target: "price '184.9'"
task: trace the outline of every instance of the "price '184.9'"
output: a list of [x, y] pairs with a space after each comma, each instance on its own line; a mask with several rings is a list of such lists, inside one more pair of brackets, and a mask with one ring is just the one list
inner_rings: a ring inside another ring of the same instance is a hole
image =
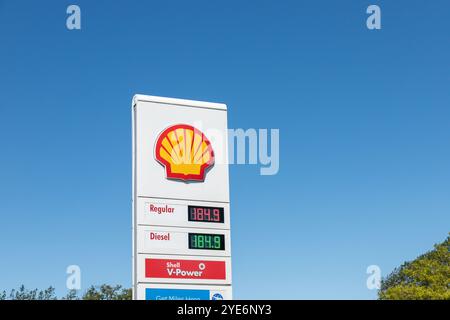
[[193, 233], [189, 233], [189, 249], [195, 249], [218, 250], [225, 250], [224, 239], [224, 234], [207, 234]]
[[207, 222], [224, 223], [224, 208], [216, 207], [191, 206], [188, 206], [188, 221]]

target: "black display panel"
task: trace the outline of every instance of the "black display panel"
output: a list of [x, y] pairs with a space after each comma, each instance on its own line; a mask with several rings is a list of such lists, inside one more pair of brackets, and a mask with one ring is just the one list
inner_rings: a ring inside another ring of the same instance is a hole
[[224, 207], [216, 207], [194, 206], [188, 206], [188, 221], [205, 222], [220, 223], [224, 223]]
[[225, 250], [225, 246], [224, 242], [225, 238], [223, 234], [213, 234], [193, 233], [189, 233], [189, 249], [193, 249], [214, 250]]

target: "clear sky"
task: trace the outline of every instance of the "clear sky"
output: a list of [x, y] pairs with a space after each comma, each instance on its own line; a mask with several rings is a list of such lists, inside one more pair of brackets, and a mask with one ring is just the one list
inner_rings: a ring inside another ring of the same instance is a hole
[[[81, 266], [83, 290], [89, 285], [105, 283], [131, 285], [131, 97], [137, 93], [228, 103], [229, 128], [280, 128], [280, 172], [274, 176], [260, 176], [258, 166], [235, 166], [230, 167], [234, 298], [243, 299], [275, 298], [374, 299], [377, 292], [366, 289], [366, 266], [378, 264], [384, 275], [445, 239], [450, 229], [450, 2], [446, 0], [426, 1], [136, 1], [24, 1], [0, 0], [0, 288], [55, 286], [59, 295], [65, 294], [66, 266], [73, 264]], [[82, 8], [82, 30], [66, 30], [66, 7], [73, 2]], [[366, 7], [371, 4], [381, 5], [382, 30], [371, 31], [366, 28]]]

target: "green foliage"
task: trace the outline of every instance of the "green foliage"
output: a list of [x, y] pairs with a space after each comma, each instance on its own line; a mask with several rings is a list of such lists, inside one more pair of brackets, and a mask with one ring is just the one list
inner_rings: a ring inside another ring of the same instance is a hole
[[126, 289], [119, 285], [114, 286], [106, 285], [105, 284], [98, 287], [91, 286], [83, 296], [82, 299], [85, 300], [131, 300], [131, 289]]
[[[70, 290], [67, 295], [61, 298], [61, 300], [132, 300], [132, 293], [131, 289], [124, 288], [120, 285], [112, 286], [104, 284], [100, 286], [92, 286], [79, 298], [77, 290]], [[58, 300], [55, 294], [55, 290], [53, 287], [40, 291], [37, 289], [31, 290], [27, 290], [23, 284], [18, 290], [12, 289], [8, 297], [6, 291], [0, 292], [0, 300]]]
[[77, 290], [70, 290], [67, 294], [66, 296], [62, 297], [62, 300], [79, 300], [78, 293], [77, 295]]
[[[27, 290], [23, 284], [18, 290], [13, 289], [10, 293], [9, 298], [9, 300], [56, 300], [57, 298], [55, 294], [55, 290], [52, 286], [44, 290], [40, 290], [36, 289], [32, 290]], [[5, 299], [6, 297], [6, 292], [5, 294]]]
[[450, 235], [445, 241], [434, 246], [434, 249], [409, 262], [405, 262], [401, 267], [397, 268], [388, 276], [382, 280], [380, 291], [378, 293], [379, 299], [384, 300], [430, 300], [434, 299], [445, 300], [450, 300]]

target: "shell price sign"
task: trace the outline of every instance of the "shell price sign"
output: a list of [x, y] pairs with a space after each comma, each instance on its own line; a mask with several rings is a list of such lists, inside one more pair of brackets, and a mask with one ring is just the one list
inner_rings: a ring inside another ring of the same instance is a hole
[[132, 230], [133, 250], [133, 298], [143, 300], [215, 300], [232, 299], [230, 219], [227, 137], [227, 107], [223, 104], [141, 95], [135, 95], [132, 102], [133, 170], [132, 206], [133, 226]]

